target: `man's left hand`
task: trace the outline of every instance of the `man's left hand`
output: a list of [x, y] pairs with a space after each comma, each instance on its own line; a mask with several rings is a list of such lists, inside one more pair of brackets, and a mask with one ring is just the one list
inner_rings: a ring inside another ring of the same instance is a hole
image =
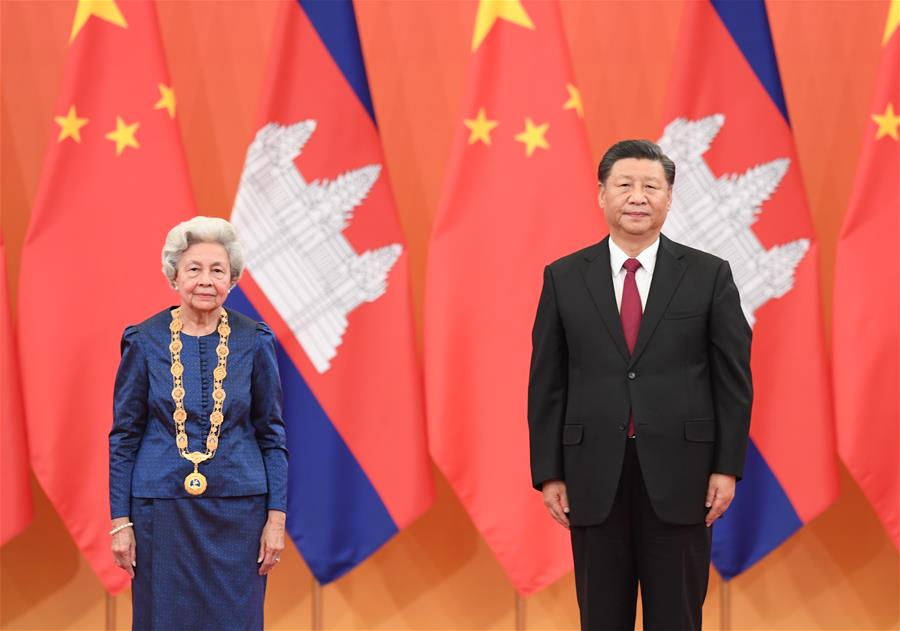
[[735, 493], [736, 480], [735, 476], [724, 474], [714, 473], [709, 476], [708, 488], [705, 506], [709, 509], [705, 520], [707, 528], [710, 527], [717, 519], [723, 515], [730, 505], [734, 497]]

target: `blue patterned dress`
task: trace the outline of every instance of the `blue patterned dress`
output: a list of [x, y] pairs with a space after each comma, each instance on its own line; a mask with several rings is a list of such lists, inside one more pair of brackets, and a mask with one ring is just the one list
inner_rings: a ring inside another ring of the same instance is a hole
[[[209, 485], [204, 494], [192, 497], [183, 489], [184, 477], [193, 471], [193, 465], [181, 457], [175, 444], [169, 326], [171, 314], [168, 308], [140, 324], [126, 328], [122, 340], [122, 357], [115, 383], [113, 428], [110, 433], [110, 501], [112, 518], [127, 517], [134, 522], [137, 567], [132, 585], [134, 630], [262, 629], [266, 578], [258, 576], [257, 558], [260, 537], [269, 509], [286, 510], [287, 454], [281, 410], [282, 399], [273, 335], [267, 326], [227, 309], [231, 330], [223, 411], [225, 419], [220, 429], [218, 449], [214, 458], [199, 466]], [[186, 423], [190, 451], [204, 451], [213, 407], [213, 370], [217, 364], [218, 333], [199, 337], [181, 334]]]

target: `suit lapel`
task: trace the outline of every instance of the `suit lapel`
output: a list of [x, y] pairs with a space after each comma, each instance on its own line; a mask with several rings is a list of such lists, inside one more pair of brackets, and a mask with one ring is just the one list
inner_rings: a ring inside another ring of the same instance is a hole
[[637, 340], [629, 362], [629, 367], [634, 365], [646, 347], [682, 278], [686, 266], [682, 260], [683, 255], [673, 243], [664, 236], [660, 234], [660, 244], [657, 255], [657, 259], [646, 305], [642, 318]]
[[603, 322], [621, 355], [626, 362], [630, 359], [620, 317], [615, 298], [610, 263], [608, 237], [592, 248], [586, 256], [587, 264], [582, 270], [583, 276], [589, 292], [601, 316]]

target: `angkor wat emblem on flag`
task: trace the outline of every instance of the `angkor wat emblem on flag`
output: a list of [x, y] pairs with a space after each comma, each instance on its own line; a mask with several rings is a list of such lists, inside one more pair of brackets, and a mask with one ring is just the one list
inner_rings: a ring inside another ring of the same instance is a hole
[[270, 123], [260, 129], [248, 150], [232, 217], [245, 248], [246, 265], [254, 280], [289, 327], [319, 373], [327, 372], [348, 326], [347, 314], [365, 302], [373, 302], [386, 292], [388, 274], [402, 252], [401, 244], [393, 244], [358, 254], [342, 233], [352, 219], [353, 209], [362, 203], [380, 174], [382, 166], [374, 164], [343, 173], [333, 180], [307, 182], [293, 162], [317, 127], [313, 119], [286, 126]]
[[796, 268], [811, 245], [808, 239], [800, 239], [765, 250], [751, 228], [761, 210], [761, 206], [778, 186], [789, 167], [789, 159], [781, 158], [750, 168], [741, 175], [727, 175], [717, 178], [702, 157], [725, 122], [724, 114], [715, 114], [696, 121], [678, 118], [667, 126], [658, 144], [677, 165], [677, 177], [672, 206], [664, 226], [664, 233], [675, 241], [712, 253], [729, 261], [741, 298], [743, 311], [751, 328], [755, 322], [754, 312], [770, 299], [782, 297], [793, 288]]

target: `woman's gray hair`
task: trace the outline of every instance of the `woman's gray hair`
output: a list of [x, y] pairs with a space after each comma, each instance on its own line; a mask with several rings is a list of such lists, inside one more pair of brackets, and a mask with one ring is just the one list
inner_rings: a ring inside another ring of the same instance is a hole
[[243, 249], [233, 225], [225, 219], [205, 216], [198, 216], [172, 227], [167, 236], [162, 251], [162, 270], [169, 282], [174, 286], [178, 263], [183, 254], [192, 244], [204, 242], [221, 244], [225, 249], [229, 258], [232, 285], [238, 281], [244, 269]]

